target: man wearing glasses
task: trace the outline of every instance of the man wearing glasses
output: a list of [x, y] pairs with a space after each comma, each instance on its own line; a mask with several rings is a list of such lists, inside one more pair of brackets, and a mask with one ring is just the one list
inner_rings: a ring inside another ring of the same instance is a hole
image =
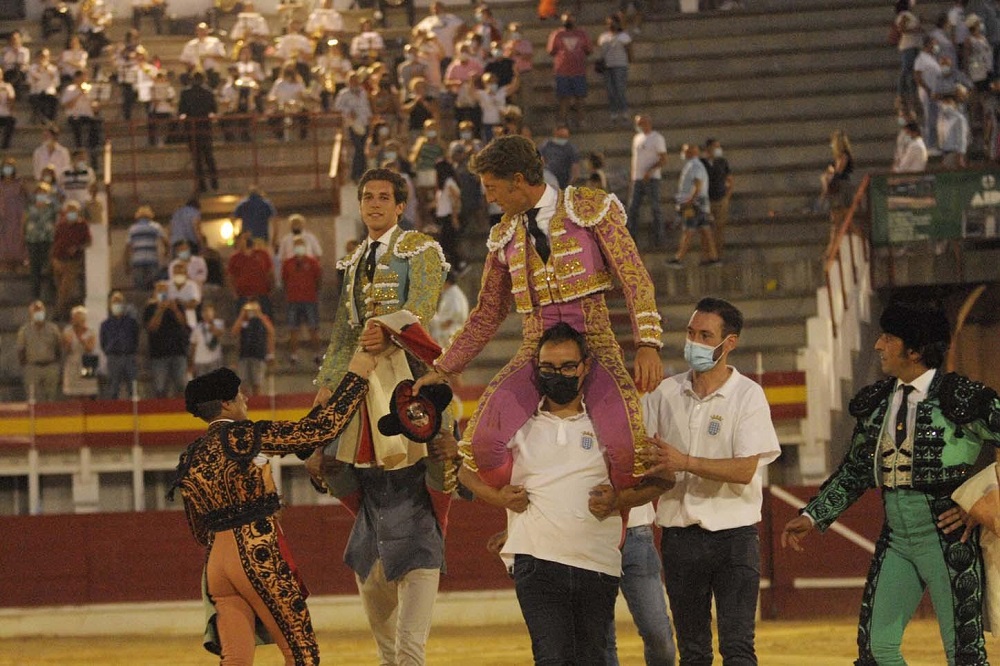
[[506, 541], [499, 551], [514, 579], [517, 598], [530, 635], [535, 663], [603, 664], [622, 568], [621, 542], [623, 529], [621, 512], [650, 500], [669, 486], [660, 479], [649, 479], [633, 489], [618, 492], [611, 486], [605, 446], [597, 436], [581, 392], [592, 366], [584, 336], [562, 321], [547, 329], [541, 336], [533, 369], [536, 387], [542, 397], [529, 421], [519, 428], [506, 448], [512, 463], [510, 484], [495, 490], [477, 476], [474, 462], [467, 457], [458, 477], [485, 502], [507, 509], [508, 523]]

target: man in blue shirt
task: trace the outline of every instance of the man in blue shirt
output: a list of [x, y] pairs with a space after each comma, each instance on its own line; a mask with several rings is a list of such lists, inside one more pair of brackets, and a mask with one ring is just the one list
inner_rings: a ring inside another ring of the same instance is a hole
[[682, 268], [684, 257], [689, 249], [691, 240], [697, 230], [701, 234], [703, 252], [706, 256], [701, 265], [717, 265], [721, 263], [718, 257], [712, 226], [708, 187], [708, 173], [700, 158], [700, 147], [696, 144], [692, 143], [683, 145], [681, 156], [685, 161], [680, 174], [676, 199], [678, 211], [682, 217], [683, 227], [677, 253], [666, 263], [673, 268]]
[[107, 380], [103, 387], [102, 399], [118, 399], [121, 386], [125, 385], [127, 394], [131, 395], [133, 384], [137, 376], [137, 354], [140, 330], [138, 322], [130, 308], [126, 307], [123, 292], [115, 290], [111, 295], [109, 301], [109, 317], [100, 325], [99, 338], [101, 348], [107, 359]]
[[238, 203], [232, 216], [242, 221], [241, 230], [250, 232], [253, 236], [266, 242], [269, 238], [269, 223], [271, 218], [276, 215], [276, 210], [272, 203], [262, 195], [256, 186], [251, 186], [246, 197]]

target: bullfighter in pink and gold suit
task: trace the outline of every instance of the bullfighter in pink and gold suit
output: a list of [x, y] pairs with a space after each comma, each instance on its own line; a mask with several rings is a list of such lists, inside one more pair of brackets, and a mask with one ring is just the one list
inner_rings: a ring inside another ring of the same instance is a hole
[[[662, 330], [651, 279], [625, 226], [626, 212], [617, 197], [600, 190], [570, 187], [561, 192], [543, 183], [541, 158], [532, 142], [519, 136], [497, 138], [477, 155], [472, 167], [481, 178], [489, 201], [498, 203], [506, 214], [491, 231], [478, 303], [466, 323], [418, 385], [441, 381], [460, 372], [486, 346], [513, 306], [523, 317], [523, 341], [513, 359], [490, 381], [463, 436], [464, 449], [471, 448], [478, 474], [486, 483], [499, 488], [510, 482], [512, 458], [507, 446], [519, 428], [537, 411], [541, 397], [533, 379], [539, 338], [545, 329], [562, 320], [584, 334], [594, 363], [584, 386], [584, 399], [610, 460], [612, 482], [618, 489], [634, 486], [643, 470], [634, 452], [646, 440], [637, 388], [648, 392], [663, 378], [659, 354]], [[634, 384], [612, 329], [604, 293], [614, 288], [616, 279], [621, 286], [630, 314], [636, 351]]]

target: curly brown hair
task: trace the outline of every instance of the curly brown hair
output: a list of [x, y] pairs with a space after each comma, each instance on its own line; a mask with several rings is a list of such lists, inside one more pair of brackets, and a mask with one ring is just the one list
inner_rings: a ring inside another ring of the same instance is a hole
[[470, 164], [470, 170], [477, 175], [489, 174], [497, 178], [508, 180], [518, 173], [522, 174], [529, 185], [539, 185], [543, 183], [543, 163], [541, 155], [532, 141], [524, 137], [515, 135], [497, 137], [474, 156]]

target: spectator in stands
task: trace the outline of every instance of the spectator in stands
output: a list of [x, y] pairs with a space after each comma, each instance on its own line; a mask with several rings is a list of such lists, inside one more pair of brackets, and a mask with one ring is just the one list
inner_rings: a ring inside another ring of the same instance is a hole
[[684, 161], [679, 178], [676, 199], [677, 206], [683, 223], [683, 227], [677, 253], [666, 263], [672, 268], [681, 268], [692, 239], [696, 231], [700, 233], [704, 259], [700, 262], [704, 267], [721, 264], [718, 254], [713, 233], [708, 192], [708, 173], [700, 159], [700, 147], [696, 144], [686, 144], [682, 147], [681, 156]]
[[229, 259], [227, 271], [232, 291], [237, 300], [236, 306], [240, 310], [246, 302], [252, 298], [258, 301], [264, 313], [271, 317], [272, 312], [269, 294], [273, 286], [274, 278], [273, 267], [270, 253], [256, 242], [252, 234], [244, 229], [237, 238], [236, 251]]
[[60, 54], [57, 65], [60, 73], [60, 87], [67, 85], [72, 81], [73, 74], [78, 71], [87, 69], [88, 59], [88, 54], [86, 50], [82, 48], [79, 36], [74, 34], [70, 37], [68, 45]]
[[437, 174], [435, 170], [435, 164], [445, 156], [445, 145], [439, 136], [439, 126], [435, 120], [430, 119], [424, 122], [424, 129], [422, 134], [413, 145], [409, 157], [416, 175], [416, 186], [419, 203], [422, 207], [419, 212], [422, 217], [426, 215], [428, 208], [432, 205], [437, 184]]
[[709, 138], [706, 142], [702, 159], [709, 176], [708, 190], [717, 250], [721, 256], [724, 245], [724, 233], [729, 221], [729, 208], [733, 190], [734, 179], [728, 162], [725, 157], [721, 143], [713, 138]]
[[914, 76], [917, 86], [920, 101], [922, 105], [923, 135], [928, 146], [929, 153], [935, 156], [939, 154], [936, 131], [938, 110], [938, 103], [934, 95], [941, 76], [941, 66], [938, 59], [939, 48], [935, 40], [931, 37], [925, 37], [922, 49], [916, 59], [914, 66]]
[[427, 65], [417, 57], [418, 53], [417, 48], [413, 43], [404, 44], [403, 55], [403, 59], [397, 66], [396, 71], [397, 79], [402, 94], [406, 96], [401, 101], [405, 102], [411, 91], [411, 81], [417, 77], [423, 78], [426, 82], [426, 77]]
[[132, 276], [133, 288], [139, 291], [148, 292], [152, 290], [162, 267], [161, 258], [168, 250], [168, 241], [161, 225], [153, 220], [153, 211], [148, 205], [138, 207], [134, 215], [134, 222], [129, 228], [126, 249], [125, 265]]
[[185, 317], [185, 323], [192, 329], [198, 320], [198, 310], [200, 306], [202, 297], [200, 286], [187, 275], [187, 260], [177, 260], [172, 262], [169, 274], [170, 280], [167, 295], [168, 300], [177, 301]]
[[287, 221], [290, 229], [280, 240], [277, 246], [277, 260], [282, 266], [286, 260], [296, 256], [293, 245], [300, 239], [304, 242], [305, 256], [319, 259], [323, 254], [320, 242], [316, 235], [305, 228], [306, 224], [306, 219], [303, 215], [296, 213], [288, 216]]
[[[251, 78], [241, 78], [237, 65], [229, 65], [227, 77], [218, 94], [217, 101], [223, 116], [218, 122], [226, 142], [250, 142], [251, 115], [257, 111], [257, 101], [260, 97], [261, 89], [257, 82]], [[275, 115], [268, 121], [277, 125], [280, 136], [283, 119]]]
[[298, 126], [298, 132], [300, 140], [304, 140], [308, 137], [309, 117], [305, 106], [308, 100], [308, 93], [304, 81], [291, 61], [287, 61], [281, 71], [281, 76], [272, 86], [267, 97], [273, 115], [267, 120], [277, 139], [281, 139], [284, 135], [286, 126], [290, 129], [293, 124]]
[[[413, 45], [417, 50], [416, 59], [424, 68], [424, 76], [427, 81], [428, 94], [438, 99], [444, 107], [445, 101], [441, 96], [446, 93], [443, 83], [444, 70], [446, 67], [444, 50], [439, 40], [434, 33], [419, 33], [413, 40]], [[448, 107], [449, 111], [453, 108], [453, 103]]]
[[126, 53], [125, 59], [120, 65], [118, 81], [121, 87], [122, 103], [121, 111], [123, 120], [130, 120], [135, 106], [137, 102], [149, 102], [149, 92], [157, 71], [155, 67], [148, 62], [148, 53], [144, 46], [139, 45], [133, 50]]
[[507, 39], [502, 46], [504, 55], [514, 61], [514, 68], [520, 80], [520, 87], [518, 95], [518, 102], [522, 107], [531, 104], [531, 95], [534, 84], [533, 51], [532, 43], [522, 35], [519, 23], [509, 23], [507, 30]]
[[87, 80], [87, 73], [79, 70], [74, 76], [72, 83], [63, 90], [61, 104], [73, 134], [76, 148], [86, 148], [89, 152], [91, 165], [97, 170], [99, 153], [101, 144], [102, 123], [96, 112], [99, 107], [99, 102], [93, 97], [91, 87]]
[[65, 397], [96, 397], [99, 391], [97, 374], [98, 360], [96, 353], [98, 340], [96, 332], [89, 327], [87, 319], [88, 311], [83, 305], [76, 305], [72, 310], [69, 324], [62, 330], [61, 341], [63, 349], [62, 392]]
[[173, 246], [174, 257], [168, 266], [168, 275], [174, 275], [175, 267], [180, 264], [185, 264], [187, 278], [196, 285], [201, 292], [208, 279], [208, 269], [206, 261], [202, 256], [193, 253], [190, 242], [182, 239], [175, 242]]
[[29, 49], [22, 44], [22, 33], [18, 30], [14, 30], [9, 35], [7, 45], [0, 54], [0, 58], [5, 80], [11, 84], [19, 97], [27, 96], [28, 88], [27, 74], [31, 59]]
[[468, 42], [463, 42], [458, 47], [458, 57], [445, 70], [443, 84], [447, 90], [445, 107], [454, 106], [454, 118], [457, 123], [466, 120], [472, 121], [478, 130], [481, 120], [481, 110], [475, 97], [476, 83], [484, 72], [482, 63], [473, 56], [472, 49]]
[[239, 220], [241, 232], [249, 232], [255, 239], [259, 239], [267, 243], [270, 238], [270, 221], [277, 213], [273, 204], [260, 190], [257, 185], [252, 185], [248, 190], [247, 196], [238, 202], [233, 212], [234, 221]]
[[28, 256], [24, 238], [23, 228], [25, 209], [29, 195], [24, 181], [17, 176], [16, 159], [9, 157], [4, 159], [0, 168], [0, 269], [9, 272], [19, 271], [25, 266]]
[[57, 180], [62, 182], [62, 188], [66, 201], [77, 201], [83, 209], [93, 199], [93, 188], [96, 183], [96, 174], [88, 162], [87, 151], [83, 150], [75, 150], [72, 156], [72, 165]]
[[380, 117], [376, 116], [371, 129], [370, 135], [366, 143], [365, 151], [367, 168], [377, 168], [384, 160], [383, 155], [387, 146], [390, 141], [394, 141], [391, 137], [391, 131], [389, 126]]
[[176, 247], [177, 243], [183, 240], [187, 242], [192, 253], [196, 253], [204, 243], [204, 235], [201, 229], [201, 205], [198, 196], [193, 196], [174, 211], [169, 222], [169, 241], [171, 246]]
[[436, 313], [429, 323], [428, 331], [442, 348], [446, 347], [451, 338], [464, 324], [470, 314], [470, 306], [468, 298], [457, 283], [458, 277], [453, 269], [447, 274], [441, 294]]
[[191, 85], [181, 92], [178, 108], [178, 117], [185, 125], [199, 192], [206, 191], [206, 177], [210, 182], [213, 190], [218, 190], [217, 171], [213, 148], [212, 125], [211, 121], [218, 111], [217, 103], [213, 92], [205, 87], [205, 74], [197, 70], [191, 77]]
[[894, 20], [895, 28], [899, 35], [899, 40], [897, 46], [901, 61], [901, 66], [897, 92], [899, 100], [908, 107], [912, 107], [916, 102], [915, 98], [917, 94], [916, 83], [914, 77], [914, 65], [922, 46], [923, 35], [919, 19], [911, 10], [914, 0], [896, 0], [896, 16]]
[[938, 14], [933, 27], [928, 30], [927, 34], [934, 38], [940, 49], [939, 60], [947, 59], [954, 64], [959, 62], [957, 50], [955, 44], [951, 41], [951, 37], [948, 30], [948, 13], [943, 11]]
[[894, 173], [922, 173], [926, 168], [928, 157], [926, 147], [920, 133], [920, 125], [911, 119], [901, 130], [901, 141], [897, 141], [897, 155], [894, 161], [892, 169]]
[[484, 144], [489, 142], [494, 137], [494, 128], [501, 126], [502, 116], [502, 110], [506, 107], [508, 98], [517, 92], [519, 85], [518, 79], [514, 78], [512, 82], [506, 85], [499, 84], [497, 76], [491, 73], [484, 73], [481, 79], [482, 85], [475, 90], [475, 96], [481, 111], [481, 138]]
[[438, 230], [435, 235], [440, 245], [446, 260], [449, 264], [457, 268], [464, 263], [458, 252], [458, 241], [461, 230], [460, 210], [461, 204], [461, 193], [456, 180], [456, 173], [453, 165], [448, 159], [442, 159], [435, 163], [435, 173], [436, 183], [434, 195], [434, 217], [435, 225]]
[[202, 307], [201, 318], [192, 329], [189, 342], [188, 371], [191, 376], [196, 377], [210, 372], [223, 366], [223, 349], [222, 342], [226, 332], [224, 321], [216, 316], [215, 306], [206, 302]]
[[380, 60], [385, 49], [385, 44], [380, 33], [374, 29], [371, 19], [363, 19], [360, 23], [360, 33], [351, 39], [349, 54], [356, 67], [370, 65]]
[[990, 44], [994, 55], [994, 71], [1000, 71], [1000, 64], [997, 59], [1000, 55], [1000, 14], [994, 2], [987, 0], [967, 0], [965, 5], [966, 16], [976, 15], [981, 19], [983, 32]]
[[462, 121], [458, 126], [458, 138], [453, 141], [449, 144], [449, 155], [453, 151], [460, 147], [464, 153], [464, 157], [467, 159], [480, 151], [485, 144], [474, 133], [474, 124], [470, 121]]
[[500, 41], [492, 41], [489, 46], [488, 56], [484, 65], [484, 73], [488, 73], [493, 74], [499, 87], [511, 85], [518, 76], [517, 67], [514, 59], [505, 54]]
[[626, 123], [631, 121], [626, 94], [627, 75], [629, 63], [632, 59], [632, 38], [624, 28], [621, 14], [611, 14], [606, 19], [607, 30], [599, 36], [597, 43], [598, 49], [597, 56], [604, 64], [604, 76], [607, 92], [612, 123], [619, 121]]
[[561, 123], [570, 123], [569, 111], [573, 110], [573, 121], [578, 128], [581, 124], [583, 102], [587, 94], [586, 69], [588, 56], [592, 50], [590, 41], [586, 32], [578, 28], [572, 15], [566, 12], [561, 18], [563, 27], [555, 30], [549, 36], [546, 50], [554, 59], [553, 71], [555, 76], [555, 92], [559, 108], [558, 117]]
[[278, 59], [281, 64], [281, 76], [285, 76], [287, 67], [291, 63], [301, 79], [304, 85], [308, 86], [311, 80], [311, 64], [315, 47], [312, 40], [302, 33], [303, 24], [297, 20], [293, 20], [287, 33], [277, 38], [275, 44], [274, 57]]
[[53, 24], [57, 22], [62, 23], [62, 29], [65, 31], [67, 40], [75, 31], [74, 24], [75, 22], [73, 13], [67, 4], [61, 0], [42, 0], [41, 27], [41, 34], [43, 39], [47, 41], [50, 36], [59, 32], [60, 27]]
[[305, 29], [306, 33], [317, 37], [323, 41], [334, 38], [344, 29], [342, 16], [333, 6], [333, 0], [322, 0], [320, 4], [313, 9], [308, 18]]
[[29, 101], [32, 111], [32, 117], [42, 122], [54, 122], [60, 104], [56, 93], [60, 83], [57, 67], [51, 61], [49, 49], [44, 48], [38, 52], [36, 60], [29, 66], [27, 74], [29, 89]]
[[953, 66], [953, 61], [947, 57], [941, 57], [939, 61], [941, 69], [941, 75], [935, 88], [934, 93], [937, 98], [947, 94], [956, 94], [960, 87], [963, 91], [962, 93], [963, 101], [967, 97], [966, 92], [972, 88], [972, 83], [968, 76], [960, 69]]
[[394, 137], [399, 130], [401, 115], [401, 105], [399, 101], [399, 92], [387, 77], [385, 68], [379, 62], [370, 67], [371, 72], [366, 82], [373, 115], [381, 119], [388, 127]]
[[35, 150], [33, 154], [33, 177], [37, 180], [41, 179], [43, 169], [48, 165], [52, 165], [58, 177], [69, 169], [72, 163], [69, 150], [58, 141], [59, 135], [59, 127], [51, 122], [43, 126], [43, 141]]
[[304, 325], [308, 330], [313, 353], [312, 358], [315, 365], [320, 365], [322, 361], [322, 348], [319, 336], [319, 317], [318, 313], [319, 293], [322, 277], [322, 269], [316, 257], [309, 255], [308, 244], [301, 234], [294, 237], [292, 244], [292, 256], [282, 261], [282, 280], [285, 290], [287, 306], [287, 322], [289, 329], [289, 361], [294, 367], [299, 361], [298, 355], [300, 328]]
[[57, 176], [55, 169], [52, 165], [48, 165], [42, 170], [41, 177], [38, 182], [48, 184], [52, 189], [51, 193], [53, 202], [60, 206], [65, 200], [65, 192], [60, 184], [60, 180]]
[[260, 395], [264, 386], [267, 368], [273, 366], [275, 358], [275, 331], [270, 317], [264, 313], [256, 299], [252, 298], [243, 305], [237, 318], [230, 330], [230, 334], [239, 339], [238, 376], [245, 378], [250, 387], [249, 395]]
[[575, 145], [570, 142], [570, 129], [565, 123], [561, 123], [556, 126], [552, 137], [542, 142], [539, 147], [539, 151], [544, 159], [546, 168], [554, 174], [559, 184], [559, 189], [564, 189], [576, 182], [579, 176], [581, 155]]
[[833, 160], [827, 167], [820, 179], [821, 188], [820, 199], [824, 206], [830, 209], [835, 227], [849, 206], [854, 193], [851, 183], [851, 177], [854, 168], [853, 161], [853, 154], [848, 136], [844, 130], [837, 130], [831, 134], [830, 144]]
[[243, 46], [239, 51], [235, 65], [237, 69], [238, 78], [253, 80], [259, 85], [263, 83], [265, 79], [265, 74], [260, 63], [253, 59], [253, 51], [247, 46]]
[[347, 79], [347, 87], [337, 93], [334, 103], [334, 110], [342, 114], [344, 119], [344, 123], [348, 128], [353, 150], [350, 176], [352, 180], [359, 181], [365, 170], [365, 145], [372, 116], [372, 111], [368, 97], [361, 84], [359, 76], [356, 72], [352, 72]]
[[143, 312], [143, 323], [148, 339], [148, 350], [154, 397], [158, 398], [175, 397], [182, 394], [185, 383], [187, 366], [187, 351], [190, 332], [180, 303], [168, 298], [170, 283], [164, 280], [156, 282], [153, 293]]
[[652, 128], [651, 118], [647, 115], [636, 115], [635, 120], [635, 134], [632, 140], [631, 159], [631, 187], [627, 223], [629, 232], [633, 239], [638, 241], [639, 229], [639, 221], [644, 200], [648, 199], [651, 207], [653, 238], [656, 246], [663, 247], [666, 243], [666, 227], [660, 200], [660, 187], [662, 180], [662, 168], [666, 165], [667, 157], [666, 143], [662, 134]]
[[252, 2], [245, 0], [242, 4], [242, 9], [237, 15], [236, 21], [228, 36], [232, 42], [247, 41], [256, 36], [266, 38], [270, 36], [271, 30], [266, 20], [256, 8]]
[[150, 97], [148, 109], [148, 145], [162, 147], [166, 144], [166, 138], [176, 110], [177, 94], [165, 71], [159, 69], [154, 76], [150, 92]]
[[485, 3], [480, 3], [475, 10], [475, 25], [473, 29], [473, 33], [481, 38], [485, 47], [489, 47], [494, 42], [498, 42], [502, 37], [502, 31], [501, 24], [494, 16], [491, 8]]
[[23, 383], [27, 399], [39, 402], [48, 402], [56, 400], [59, 392], [60, 368], [62, 353], [61, 335], [57, 326], [46, 318], [46, 311], [44, 303], [36, 299], [28, 307], [29, 320], [19, 328], [16, 340], [16, 347], [18, 360], [23, 369]]
[[13, 86], [4, 80], [2, 70], [0, 70], [0, 149], [5, 150], [9, 149], [13, 134], [16, 127], [17, 121], [13, 114], [13, 109], [16, 98], [16, 93]]
[[109, 300], [109, 315], [102, 323], [99, 330], [99, 341], [107, 362], [107, 378], [101, 395], [103, 399], [119, 400], [120, 389], [124, 386], [127, 396], [131, 395], [138, 374], [137, 359], [140, 329], [132, 307], [127, 305], [123, 292], [115, 290], [111, 294]]
[[52, 278], [50, 266], [50, 256], [56, 221], [60, 206], [51, 195], [52, 189], [48, 183], [38, 182], [35, 186], [33, 199], [25, 210], [23, 228], [24, 240], [27, 247], [29, 263], [29, 272], [31, 280], [32, 298], [43, 299], [43, 286], [46, 294], [52, 292]]
[[411, 144], [418, 139], [423, 130], [425, 121], [433, 119], [440, 123], [441, 112], [438, 101], [428, 96], [427, 82], [421, 75], [411, 78], [409, 85], [409, 96], [400, 109], [407, 118], [408, 140]]
[[945, 168], [962, 168], [966, 166], [966, 153], [968, 148], [970, 136], [969, 122], [964, 111], [959, 105], [959, 99], [955, 92], [940, 96], [937, 132], [942, 158], [941, 164]]
[[205, 22], [196, 25], [196, 36], [185, 44], [179, 59], [183, 64], [187, 65], [191, 74], [191, 83], [194, 84], [194, 77], [198, 71], [202, 72], [210, 88], [214, 89], [219, 85], [221, 78], [221, 66], [227, 57], [225, 47], [219, 38], [210, 34], [209, 27]]
[[157, 36], [163, 34], [163, 19], [166, 14], [167, 5], [166, 0], [132, 0], [132, 26], [134, 30], [139, 31], [142, 17], [150, 17], [153, 22]]
[[51, 251], [51, 269], [56, 291], [54, 318], [61, 321], [68, 321], [71, 307], [82, 302], [84, 294], [83, 285], [85, 249], [90, 246], [92, 239], [86, 214], [80, 203], [74, 200], [68, 200], [63, 204], [54, 230]]
[[411, 32], [415, 38], [419, 35], [429, 33], [433, 34], [443, 52], [443, 56], [440, 62], [440, 66], [443, 71], [455, 56], [455, 45], [464, 31], [465, 24], [458, 16], [445, 11], [444, 3], [436, 0], [430, 3], [429, 10], [430, 14], [415, 25]]

